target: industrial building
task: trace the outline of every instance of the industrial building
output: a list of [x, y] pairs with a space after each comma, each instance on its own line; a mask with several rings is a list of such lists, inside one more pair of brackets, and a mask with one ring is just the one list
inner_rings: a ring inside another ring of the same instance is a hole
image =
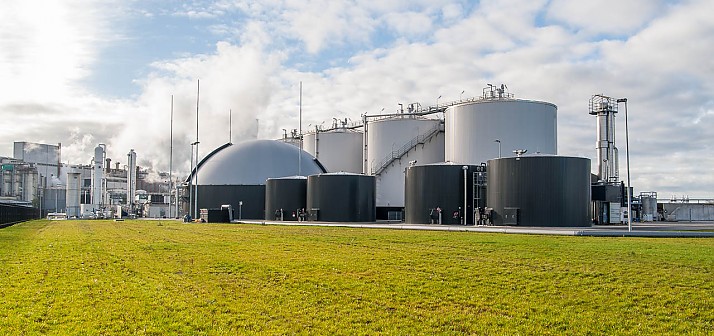
[[[115, 217], [131, 215], [141, 217], [176, 217], [178, 212], [170, 213], [170, 191], [168, 185], [168, 179], [164, 182], [148, 181], [149, 171], [136, 165], [136, 154], [132, 149], [127, 156], [128, 165], [122, 166], [117, 160], [112, 167], [110, 158], [106, 157], [106, 146], [101, 144], [96, 147], [90, 164], [73, 164], [63, 163], [61, 157], [61, 144], [55, 145], [24, 142], [15, 142], [13, 157], [0, 158], [1, 167], [0, 176], [0, 201], [28, 205], [41, 210], [41, 216], [55, 214], [70, 218], [82, 218]], [[159, 177], [166, 178], [167, 174], [160, 173]]]
[[562, 157], [557, 155], [557, 107], [552, 103], [514, 98], [505, 85], [497, 86], [489, 85], [480, 97], [425, 107], [415, 103], [404, 105], [394, 113], [363, 114], [361, 124], [336, 119], [330, 128], [316, 127], [303, 134], [285, 131], [282, 141], [258, 140], [237, 145], [227, 144], [215, 150], [200, 162], [186, 181], [181, 200], [187, 205], [184, 209], [195, 217], [202, 208], [218, 209], [230, 205], [233, 218], [362, 222], [388, 220], [427, 224], [431, 223], [471, 225], [476, 224], [537, 226], [589, 226], [591, 222], [591, 191], [590, 160], [585, 158]]
[[591, 168], [591, 159], [558, 155], [557, 106], [549, 102], [516, 98], [505, 85], [488, 84], [481, 96], [424, 107], [417, 103], [399, 104], [400, 108], [392, 113], [363, 114], [360, 121], [334, 118], [330, 127], [318, 125], [306, 130], [285, 130], [282, 139], [226, 143], [202, 158], [191, 159], [191, 173], [180, 183], [172, 183], [167, 173], [157, 173], [159, 181], [147, 179], [149, 172], [137, 164], [137, 153], [130, 148], [125, 166], [107, 157], [105, 144], [98, 144], [88, 165], [72, 165], [61, 162], [61, 144], [53, 145], [15, 142], [13, 158], [0, 158], [0, 201], [15, 202], [42, 209], [43, 214], [59, 213], [71, 218], [168, 217], [226, 222], [235, 219], [346, 222], [392, 221], [419, 224], [584, 227], [594, 224], [620, 224], [629, 220], [714, 220], [714, 204], [708, 202], [690, 203], [684, 200], [658, 201], [656, 192], [641, 192], [639, 196], [632, 195], [634, 188], [621, 181], [619, 156], [615, 138], [615, 120], [619, 104], [627, 101], [594, 94], [588, 103], [588, 113], [596, 117], [596, 161]]

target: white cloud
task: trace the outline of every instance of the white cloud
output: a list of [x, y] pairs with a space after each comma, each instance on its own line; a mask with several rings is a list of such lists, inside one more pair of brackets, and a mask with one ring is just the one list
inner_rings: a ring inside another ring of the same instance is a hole
[[450, 23], [462, 18], [464, 14], [464, 7], [457, 3], [451, 3], [442, 7], [441, 11], [443, 20]]
[[427, 13], [413, 12], [407, 12], [403, 13], [393, 13], [386, 15], [385, 19], [388, 25], [399, 34], [408, 36], [421, 35], [433, 31], [432, 19]]
[[583, 1], [552, 0], [548, 6], [547, 17], [562, 23], [576, 30], [589, 34], [603, 34], [626, 35], [635, 32], [663, 10], [665, 1], [645, 0], [629, 0], [625, 1], [617, 0]]
[[305, 43], [306, 50], [311, 53], [316, 53], [328, 46], [338, 45], [349, 42], [358, 42], [362, 43], [367, 42], [376, 24], [376, 23], [367, 10], [347, 1], [314, 0], [286, 1], [286, 8], [280, 17], [289, 23], [289, 29], [285, 33], [301, 40]]
[[709, 14], [714, 12], [714, 2], [708, 1], [703, 1], [673, 7], [665, 16], [656, 19], [641, 31], [632, 36], [622, 43], [613, 43], [605, 46], [607, 60], [620, 67], [636, 72], [654, 69], [659, 73], [674, 74], [686, 74], [697, 77], [701, 80], [709, 79], [714, 73], [714, 60], [710, 57], [712, 49], [711, 42], [714, 35], [714, 25]]
[[[139, 157], [139, 163], [159, 169], [167, 169], [169, 156], [170, 96], [174, 94], [174, 148], [175, 162], [188, 162], [190, 152], [189, 143], [195, 140], [197, 79], [200, 79], [199, 126], [200, 156], [204, 156], [215, 148], [229, 141], [229, 111], [232, 110], [232, 137], [234, 142], [255, 138], [257, 131], [256, 119], [268, 106], [273, 90], [271, 75], [275, 73], [278, 66], [278, 59], [264, 54], [262, 50], [250, 46], [242, 47], [219, 42], [214, 54], [187, 58], [154, 64], [156, 68], [163, 71], [155, 73], [142, 82], [143, 93], [133, 105], [122, 106], [126, 127], [119, 130], [109, 140], [113, 147], [108, 150], [127, 151], [129, 147], [135, 149]], [[175, 163], [174, 167], [188, 168]]]

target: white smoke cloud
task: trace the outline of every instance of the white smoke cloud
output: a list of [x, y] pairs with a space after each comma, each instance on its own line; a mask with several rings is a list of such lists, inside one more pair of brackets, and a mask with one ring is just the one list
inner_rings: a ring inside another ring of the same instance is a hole
[[[170, 61], [158, 62], [153, 65], [155, 72], [141, 82], [142, 94], [136, 101], [126, 103], [120, 112], [125, 123], [107, 140], [112, 145], [108, 150], [111, 156], [124, 157], [130, 148], [137, 152], [139, 165], [165, 171], [169, 170], [171, 126], [171, 98], [173, 94], [173, 167], [175, 171], [188, 172], [191, 153], [190, 143], [196, 141], [197, 92], [200, 88], [198, 105], [199, 127], [199, 157], [203, 157], [214, 149], [231, 140], [235, 143], [249, 139], [255, 139], [257, 135], [256, 119], [264, 112], [270, 101], [273, 84], [270, 78], [279, 66], [278, 60], [264, 53], [258, 46], [237, 46], [226, 43], [219, 43], [214, 54], [191, 57]], [[232, 119], [232, 138], [229, 139], [229, 119]]]

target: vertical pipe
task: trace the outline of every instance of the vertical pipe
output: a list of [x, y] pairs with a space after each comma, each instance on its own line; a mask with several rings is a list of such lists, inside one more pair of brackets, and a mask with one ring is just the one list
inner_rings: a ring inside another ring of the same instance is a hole
[[319, 159], [319, 129], [317, 125], [315, 127], [315, 135], [314, 146], [315, 158]]
[[368, 156], [367, 158], [368, 152], [368, 128], [367, 119], [367, 115], [366, 111], [363, 117], [363, 169], [362, 174], [367, 175], [367, 166]]
[[[170, 148], [169, 171], [169, 181], [168, 185], [169, 201], [169, 218], [173, 218], [172, 214], [172, 210], [171, 201], [173, 199], [173, 195], [172, 174], [173, 150], [173, 95], [171, 95], [170, 123]], [[178, 202], [178, 199], [175, 201]]]
[[299, 92], [299, 132], [298, 136], [299, 138], [298, 165], [298, 176], [302, 175], [301, 174], [301, 163], [302, 141], [302, 81], [300, 81]]
[[194, 166], [193, 153], [194, 155], [193, 144], [191, 144], [190, 165], [190, 172], [188, 184], [188, 189], [189, 199], [187, 212], [190, 217], [192, 213], [193, 203], [193, 188], [194, 184], [193, 182]]
[[44, 217], [43, 216], [42, 206], [42, 202], [43, 192], [41, 183], [42, 179], [42, 175], [38, 173], [38, 179], [37, 183], [38, 187], [38, 199], [40, 214], [40, 218]]
[[462, 225], [466, 225], [467, 221], [466, 216], [467, 212], [467, 178], [468, 166], [462, 166], [462, 168], [464, 175], [464, 206], [462, 212]]
[[627, 174], [627, 183], [628, 187], [627, 191], [628, 203], [628, 231], [632, 231], [631, 198], [631, 185], [630, 174], [629, 141], [628, 117], [627, 104], [627, 100], [625, 97], [624, 101], [625, 105], [625, 114], [626, 146]]
[[59, 179], [60, 175], [61, 171], [60, 172], [61, 166], [61, 149], [62, 151], [61, 143], [58, 143], [58, 147], [57, 164], [57, 173], [56, 175]]
[[194, 218], [198, 218], [198, 173], [199, 151], [199, 109], [200, 87], [200, 78], [197, 82], [197, 90], [196, 121], [196, 168], [194, 173], [195, 181], [195, 185], [194, 189], [195, 193], [194, 198]]

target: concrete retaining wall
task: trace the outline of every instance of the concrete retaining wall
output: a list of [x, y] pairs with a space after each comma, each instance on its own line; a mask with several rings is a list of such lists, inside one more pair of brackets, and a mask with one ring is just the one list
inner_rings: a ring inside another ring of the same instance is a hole
[[714, 220], [714, 204], [676, 203], [663, 203], [662, 205], [665, 211], [665, 219], [669, 221], [710, 221]]

